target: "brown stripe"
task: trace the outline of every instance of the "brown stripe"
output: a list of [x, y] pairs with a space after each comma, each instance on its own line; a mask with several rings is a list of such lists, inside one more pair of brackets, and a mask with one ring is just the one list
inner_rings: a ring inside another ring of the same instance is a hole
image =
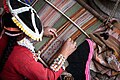
[[[74, 21], [81, 15], [86, 11], [84, 10], [86, 9], [82, 8], [78, 10], [75, 14], [71, 16], [71, 19]], [[60, 33], [58, 33], [63, 31], [72, 24], [71, 23], [70, 21], [67, 21], [64, 25], [57, 30], [58, 35], [60, 35]], [[62, 29], [65, 28], [64, 30]], [[66, 25], [67, 27], [65, 27]]]
[[[97, 18], [93, 17], [95, 18], [93, 18], [87, 22], [87, 23], [82, 26], [82, 29], [85, 30], [92, 26], [94, 24], [98, 21]], [[80, 30], [76, 30], [78, 31], [72, 35], [71, 37], [74, 41], [75, 40], [82, 34]]]
[[104, 22], [106, 19], [98, 13], [92, 8], [87, 4], [83, 1], [85, 0], [75, 0], [86, 9], [95, 16], [95, 17]]
[[[66, 23], [57, 30], [58, 38], [59, 36], [60, 35], [71, 25], [71, 24], [70, 20], [69, 22], [68, 20]], [[86, 11], [84, 10], [86, 9], [82, 8], [80, 9], [76, 12], [76, 13], [71, 16], [71, 19], [74, 21], [75, 20]], [[51, 39], [43, 45], [43, 47], [39, 49], [41, 52], [41, 53], [45, 53], [44, 52], [49, 46], [56, 38], [54, 37]]]

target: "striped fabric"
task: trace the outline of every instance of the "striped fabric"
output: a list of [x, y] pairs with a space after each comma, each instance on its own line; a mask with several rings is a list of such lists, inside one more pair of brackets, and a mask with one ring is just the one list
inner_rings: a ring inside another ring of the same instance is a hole
[[[56, 38], [48, 38], [44, 37], [42, 42], [35, 43], [36, 51], [42, 51], [40, 52], [45, 54], [41, 54], [41, 56], [45, 62], [50, 64], [52, 61], [52, 59], [51, 59], [55, 54], [60, 48], [64, 42], [65, 41], [70, 37], [77, 42], [77, 45], [80, 45], [86, 38], [86, 36], [77, 28], [69, 21], [62, 15], [52, 7], [43, 0], [38, 0], [33, 7], [36, 9], [40, 17], [41, 21], [43, 25], [43, 26], [47, 26], [56, 28], [57, 30], [58, 37]], [[90, 33], [96, 29], [101, 25], [101, 22], [93, 15], [87, 10], [79, 4], [74, 0], [50, 0], [52, 4], [53, 4], [63, 12], [69, 17], [76, 23], [85, 31], [89, 34]]]

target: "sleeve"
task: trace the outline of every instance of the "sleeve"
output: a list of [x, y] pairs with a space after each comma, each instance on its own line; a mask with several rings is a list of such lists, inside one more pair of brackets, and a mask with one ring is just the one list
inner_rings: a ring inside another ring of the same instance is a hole
[[60, 70], [56, 72], [48, 68], [45, 68], [41, 63], [37, 62], [33, 59], [33, 56], [28, 56], [28, 52], [27, 55], [23, 54], [19, 55], [19, 59], [17, 63], [19, 64], [16, 66], [16, 70], [21, 74], [31, 80], [57, 80], [57, 78], [61, 75], [64, 70], [62, 68], [58, 69]]
[[24, 73], [24, 77], [25, 76], [31, 80], [57, 80], [57, 79], [63, 71], [61, 68], [59, 71], [55, 72], [48, 68], [46, 68], [40, 63], [33, 61], [31, 63], [27, 64], [22, 68], [21, 67], [21, 71], [20, 71], [23, 75]]

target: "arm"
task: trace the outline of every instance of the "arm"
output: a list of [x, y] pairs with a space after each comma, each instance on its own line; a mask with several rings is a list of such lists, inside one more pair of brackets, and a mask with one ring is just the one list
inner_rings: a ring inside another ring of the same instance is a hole
[[[16, 57], [15, 56], [14, 54], [14, 57], [15, 61], [16, 60], [18, 60], [12, 63], [16, 63], [14, 64], [16, 71], [17, 69], [17, 73], [18, 71], [20, 75], [21, 74], [31, 80], [57, 80], [57, 79], [63, 71], [62, 67], [59, 71], [55, 72], [52, 70], [48, 68], [45, 68], [41, 63], [37, 62], [33, 59], [33, 54], [29, 51], [27, 50], [25, 51], [25, 50], [21, 52], [23, 53], [17, 54], [17, 57]], [[13, 61], [13, 57], [12, 59]], [[17, 59], [15, 59], [15, 58], [17, 58]]]
[[24, 77], [25, 76], [31, 80], [57, 80], [57, 79], [63, 71], [63, 69], [58, 70], [60, 71], [55, 72], [48, 68], [46, 68], [40, 63], [33, 61], [32, 61], [28, 64], [26, 64], [23, 68], [22, 67], [20, 71], [23, 75], [24, 73]]
[[[18, 73], [26, 77], [31, 80], [56, 80], [60, 75], [63, 71], [63, 69], [61, 69], [61, 66], [59, 67], [59, 64], [57, 64], [59, 68], [57, 70], [56, 72], [54, 65], [56, 65], [56, 63], [53, 63], [53, 68], [49, 69], [50, 68], [45, 68], [42, 64], [35, 61], [33, 57], [33, 54], [27, 49], [25, 47], [19, 46], [19, 48], [16, 48], [13, 52], [11, 56], [13, 57], [11, 57], [11, 61], [9, 60], [7, 61], [13, 62], [11, 63], [15, 65], [13, 65], [14, 67], [12, 68], [15, 68], [15, 71], [20, 72]], [[76, 43], [75, 43], [70, 39], [68, 39], [65, 44], [64, 44], [62, 48], [61, 53], [66, 60], [67, 58], [76, 48], [75, 45], [76, 47]], [[60, 63], [62, 63], [61, 60]]]

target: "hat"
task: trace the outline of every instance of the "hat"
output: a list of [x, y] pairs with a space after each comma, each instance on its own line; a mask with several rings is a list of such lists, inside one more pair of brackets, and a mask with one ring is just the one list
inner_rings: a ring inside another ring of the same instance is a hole
[[[11, 18], [14, 17], [10, 14], [12, 13], [4, 13], [2, 16], [2, 20], [1, 18], [2, 23], [1, 27], [3, 30], [2, 31], [6, 32], [4, 33], [10, 36], [19, 36], [17, 35], [23, 34], [23, 33], [14, 22], [13, 22]], [[1, 33], [1, 35], [2, 35], [2, 34]]]
[[18, 28], [28, 36], [34, 40], [40, 41], [42, 40], [43, 32], [43, 28], [40, 21], [39, 17], [35, 10], [29, 5], [24, 2], [23, 2], [20, 0], [6, 0], [6, 5], [4, 5], [7, 10], [6, 11], [6, 12], [11, 14], [12, 16], [11, 18], [13, 22], [17, 25]]
[[[118, 0], [89, 0], [89, 2], [92, 8], [94, 8], [96, 11], [104, 16], [109, 16], [115, 5]], [[120, 3], [119, 3], [115, 13], [113, 17], [118, 19], [119, 21], [120, 19]]]

